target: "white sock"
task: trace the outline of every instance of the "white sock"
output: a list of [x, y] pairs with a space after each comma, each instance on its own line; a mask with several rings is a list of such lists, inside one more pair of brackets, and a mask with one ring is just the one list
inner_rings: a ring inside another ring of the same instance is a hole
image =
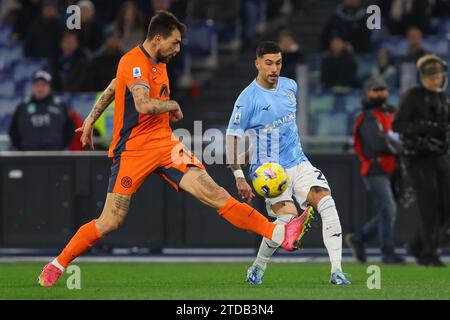
[[56, 258], [52, 261], [52, 264], [62, 271], [63, 273], [65, 270], [65, 268], [58, 262]]
[[329, 256], [331, 264], [331, 272], [333, 273], [338, 270], [342, 270], [341, 264], [342, 256], [342, 230], [339, 218], [335, 204], [332, 196], [324, 196], [319, 202], [317, 206], [317, 210], [321, 217], [322, 221], [322, 226], [323, 240]]
[[[272, 256], [280, 245], [281, 242], [277, 242], [264, 237], [262, 240], [256, 259], [252, 265], [257, 265], [265, 271], [267, 264]], [[278, 225], [274, 228], [284, 229], [284, 225], [285, 225], [295, 216], [291, 215], [281, 215], [273, 222]], [[275, 235], [275, 229], [274, 232]], [[283, 236], [284, 239], [284, 233]]]

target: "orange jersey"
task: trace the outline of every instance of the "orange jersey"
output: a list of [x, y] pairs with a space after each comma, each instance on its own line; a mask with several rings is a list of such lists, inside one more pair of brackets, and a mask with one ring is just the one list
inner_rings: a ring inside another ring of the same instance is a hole
[[131, 89], [138, 84], [148, 87], [150, 98], [162, 100], [169, 100], [170, 93], [168, 77], [165, 64], [156, 62], [141, 45], [127, 52], [121, 59], [118, 66], [116, 81], [114, 122], [113, 139], [109, 149], [108, 157], [116, 157], [126, 150], [130, 151], [137, 150], [148, 150], [153, 148], [156, 144], [160, 145], [165, 143], [170, 144], [172, 136], [172, 130], [169, 123], [169, 113], [165, 113], [158, 115], [147, 115], [138, 113], [131, 93]]

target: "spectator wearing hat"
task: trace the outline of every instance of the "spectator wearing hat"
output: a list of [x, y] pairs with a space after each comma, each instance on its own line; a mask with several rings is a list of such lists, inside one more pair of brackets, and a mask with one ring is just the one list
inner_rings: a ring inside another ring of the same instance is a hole
[[366, 262], [365, 243], [378, 235], [379, 243], [382, 254], [382, 262], [388, 264], [396, 264], [403, 263], [404, 259], [395, 253], [395, 235], [396, 205], [390, 179], [396, 167], [396, 157], [400, 150], [400, 146], [391, 129], [394, 118], [394, 108], [386, 103], [389, 92], [385, 81], [380, 78], [373, 78], [368, 80], [365, 87], [366, 97], [363, 101], [362, 113], [357, 117], [353, 132], [355, 142], [354, 147], [361, 162], [360, 173], [366, 188], [371, 197], [374, 217], [353, 234], [347, 234], [346, 241], [351, 248], [356, 259], [360, 262]]
[[68, 107], [57, 99], [53, 97], [51, 84], [52, 78], [48, 72], [44, 71], [39, 71], [34, 75], [31, 92], [31, 96], [17, 106], [10, 125], [9, 132], [11, 143], [16, 150], [25, 151], [65, 150], [73, 139], [75, 126], [69, 114]]

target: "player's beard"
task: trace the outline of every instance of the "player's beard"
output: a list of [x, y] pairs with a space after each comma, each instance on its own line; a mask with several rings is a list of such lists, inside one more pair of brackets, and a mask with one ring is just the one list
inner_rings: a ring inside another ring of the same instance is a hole
[[169, 55], [165, 56], [159, 51], [157, 51], [156, 56], [157, 61], [160, 62], [167, 64], [171, 59], [174, 55]]

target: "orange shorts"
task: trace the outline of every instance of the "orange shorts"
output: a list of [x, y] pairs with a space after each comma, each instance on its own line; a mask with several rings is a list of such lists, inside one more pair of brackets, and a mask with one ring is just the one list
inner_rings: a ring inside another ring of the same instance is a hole
[[172, 143], [159, 146], [155, 145], [154, 149], [150, 150], [123, 151], [120, 155], [114, 158], [109, 181], [108, 193], [115, 193], [131, 195], [138, 191], [138, 190], [147, 177], [154, 172], [161, 176], [166, 180], [178, 191], [180, 190], [179, 184], [184, 174], [189, 166], [194, 166], [202, 169], [206, 169], [201, 162], [179, 141], [172, 141]]

